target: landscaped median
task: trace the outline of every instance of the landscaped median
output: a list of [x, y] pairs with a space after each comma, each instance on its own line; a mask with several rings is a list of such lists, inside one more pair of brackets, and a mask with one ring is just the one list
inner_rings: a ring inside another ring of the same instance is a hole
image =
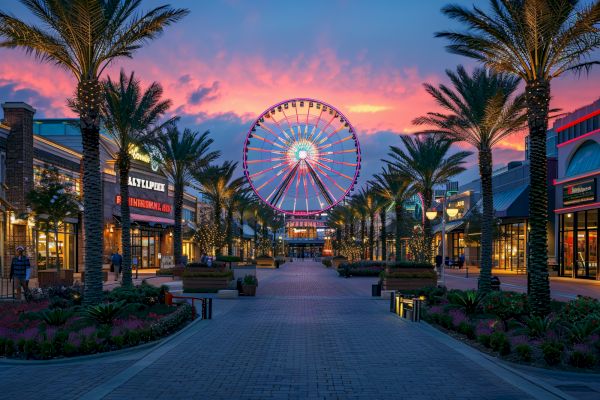
[[215, 293], [222, 289], [227, 289], [233, 277], [233, 272], [229, 270], [209, 268], [186, 268], [182, 275], [183, 287], [183, 291], [187, 293]]
[[193, 318], [193, 311], [189, 304], [173, 305], [165, 304], [166, 290], [143, 284], [132, 288], [117, 288], [110, 292], [105, 292], [105, 302], [92, 306], [82, 306], [82, 291], [77, 287], [53, 287], [41, 292], [36, 293], [36, 299], [28, 303], [0, 303], [0, 357], [23, 359], [47, 359], [101, 353], [130, 347], [160, 339], [181, 329]]
[[552, 302], [552, 313], [545, 317], [531, 315], [526, 295], [513, 292], [492, 292], [484, 297], [475, 291], [446, 290], [439, 288], [431, 287], [413, 291], [402, 291], [403, 295], [423, 295], [426, 299], [426, 306], [422, 311], [423, 319], [452, 336], [463, 341], [484, 352], [492, 354], [508, 361], [540, 367], [548, 367], [566, 369], [600, 371], [600, 302], [596, 299], [581, 297], [568, 303]]

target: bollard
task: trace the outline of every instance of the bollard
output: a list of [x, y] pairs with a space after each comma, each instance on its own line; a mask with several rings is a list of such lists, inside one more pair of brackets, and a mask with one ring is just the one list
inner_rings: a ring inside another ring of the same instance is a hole
[[390, 312], [396, 312], [396, 293], [394, 292], [392, 292], [390, 298]]
[[208, 319], [212, 319], [212, 298], [209, 298], [208, 301]]

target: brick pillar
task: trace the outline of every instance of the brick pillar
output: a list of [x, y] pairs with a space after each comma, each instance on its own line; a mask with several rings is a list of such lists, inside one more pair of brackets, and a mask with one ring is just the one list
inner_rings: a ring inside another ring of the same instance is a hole
[[[4, 111], [4, 123], [10, 127], [10, 132], [7, 139], [6, 168], [6, 184], [8, 188], [6, 192], [6, 199], [14, 208], [15, 218], [27, 212], [27, 195], [33, 188], [33, 117], [36, 111], [29, 105], [22, 102], [8, 102], [1, 104]], [[14, 224], [9, 222], [10, 226], [5, 252], [10, 256], [14, 254], [16, 245], [23, 245], [27, 247], [27, 251], [34, 260], [35, 255], [30, 238], [27, 224], [18, 223]]]

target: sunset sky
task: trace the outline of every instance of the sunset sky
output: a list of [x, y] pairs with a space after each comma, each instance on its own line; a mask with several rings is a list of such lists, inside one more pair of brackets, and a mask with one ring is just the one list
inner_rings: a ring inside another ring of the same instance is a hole
[[[437, 83], [446, 81], [444, 70], [462, 63], [471, 69], [475, 64], [469, 60], [447, 53], [444, 48], [447, 41], [433, 38], [435, 31], [459, 27], [440, 13], [440, 8], [449, 1], [417, 0], [248, 1], [238, 0], [208, 1], [179, 1], [171, 1], [172, 6], [189, 8], [192, 13], [180, 23], [167, 29], [165, 34], [136, 53], [133, 60], [118, 60], [107, 73], [114, 77], [120, 68], [134, 72], [146, 84], [156, 80], [164, 86], [166, 97], [173, 99], [172, 114], [181, 116], [183, 126], [203, 131], [210, 130], [218, 148], [226, 159], [241, 161], [243, 141], [252, 119], [272, 104], [291, 97], [308, 97], [320, 99], [334, 105], [347, 115], [358, 132], [364, 159], [361, 183], [379, 170], [389, 145], [398, 143], [398, 134], [414, 132], [412, 119], [436, 108], [434, 103], [423, 90], [422, 82]], [[23, 51], [0, 50], [0, 101], [25, 101], [37, 109], [36, 117], [57, 117], [74, 116], [66, 107], [65, 98], [73, 93], [74, 80], [68, 73], [48, 64], [41, 64]], [[600, 96], [600, 68], [596, 68], [589, 76], [566, 75], [553, 83], [553, 106], [569, 111], [590, 103]], [[523, 157], [523, 135], [512, 137], [496, 149], [494, 155], [497, 166]], [[28, 14], [16, 1], [0, 0], [0, 7], [20, 17], [31, 20]], [[473, 168], [461, 177], [462, 181], [476, 178], [477, 170]], [[166, 0], [143, 2], [145, 9], [167, 2]], [[456, 2], [471, 5], [473, 0]]]

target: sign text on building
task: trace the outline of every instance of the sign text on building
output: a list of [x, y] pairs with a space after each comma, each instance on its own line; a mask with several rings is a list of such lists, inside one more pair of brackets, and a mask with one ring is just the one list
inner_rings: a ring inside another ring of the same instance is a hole
[[142, 188], [144, 189], [153, 190], [161, 192], [165, 192], [165, 184], [163, 183], [148, 180], [129, 176], [128, 181], [129, 186]]
[[[129, 201], [128, 202], [130, 207], [140, 208], [152, 210], [161, 212], [166, 213], [170, 213], [172, 209], [171, 205], [167, 203], [158, 202], [150, 200], [133, 197], [129, 197]], [[117, 194], [115, 201], [117, 205], [121, 204], [121, 196]]]
[[563, 205], [566, 206], [584, 203], [588, 202], [592, 202], [596, 200], [596, 183], [594, 179], [583, 181], [565, 185], [563, 188]]

